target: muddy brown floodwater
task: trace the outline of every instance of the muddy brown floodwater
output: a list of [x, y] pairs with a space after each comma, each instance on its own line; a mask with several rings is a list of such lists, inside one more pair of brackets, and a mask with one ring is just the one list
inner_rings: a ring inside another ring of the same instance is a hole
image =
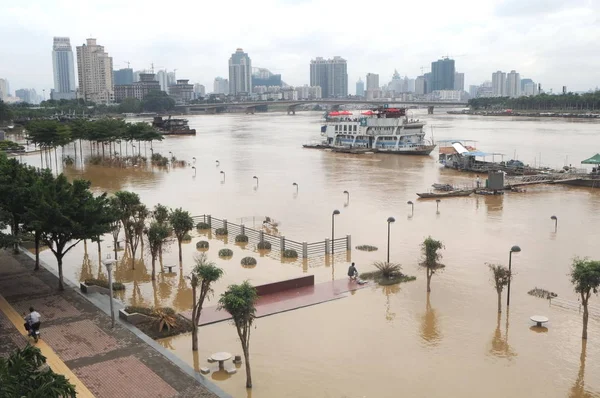
[[[64, 171], [68, 176], [89, 178], [95, 191], [135, 190], [147, 205], [163, 204], [246, 224], [259, 226], [266, 215], [279, 221], [279, 233], [297, 241], [320, 241], [331, 234], [331, 211], [339, 209], [335, 227], [337, 236], [352, 235], [353, 246], [370, 243], [380, 250], [368, 253], [353, 250], [350, 255], [360, 272], [373, 269], [372, 262], [385, 259], [388, 216], [396, 217], [391, 227], [391, 260], [402, 264], [405, 273], [418, 276], [414, 282], [391, 287], [371, 286], [338, 300], [257, 320], [252, 334], [251, 351], [254, 389], [246, 392], [244, 369], [228, 378], [218, 373], [209, 377], [235, 397], [516, 397], [584, 397], [600, 395], [600, 320], [592, 316], [587, 347], [581, 341], [581, 316], [567, 274], [573, 256], [599, 257], [600, 190], [554, 186], [531, 186], [526, 193], [443, 199], [436, 213], [436, 202], [416, 200], [416, 192], [428, 191], [433, 182], [472, 185], [476, 176], [439, 168], [436, 151], [429, 157], [336, 154], [301, 148], [301, 144], [319, 138], [320, 113], [300, 112], [293, 116], [275, 113], [251, 115], [233, 114], [189, 117], [191, 127], [198, 129], [196, 137], [172, 137], [154, 145], [154, 151], [192, 162], [195, 156], [196, 177], [191, 167], [113, 169], [79, 164]], [[441, 112], [430, 117], [417, 110], [413, 116], [428, 120], [436, 139], [473, 139], [482, 151], [501, 152], [529, 163], [562, 167], [565, 163], [579, 166], [580, 161], [596, 153], [600, 147], [597, 122], [567, 120], [449, 116]], [[255, 285], [314, 273], [317, 283], [345, 277], [349, 257], [340, 252], [332, 266], [323, 259], [285, 263], [230, 242], [211, 238], [208, 256], [226, 271], [208, 305], [213, 305], [227, 285], [248, 279]], [[190, 307], [191, 291], [184, 275], [189, 272], [200, 235], [196, 231], [191, 243], [185, 244], [183, 271], [173, 276], [162, 275], [152, 284], [147, 247], [134, 272], [129, 262], [119, 262], [115, 278], [127, 286], [122, 298], [128, 304], [167, 305], [183, 311]], [[200, 352], [193, 357], [188, 335], [166, 340], [162, 343], [197, 368], [205, 365], [210, 353], [221, 351], [242, 354], [233, 325], [226, 322], [200, 328]], [[514, 281], [512, 285], [510, 314], [496, 312], [496, 295], [486, 263], [507, 263], [510, 248], [517, 243], [523, 251], [513, 255]], [[419, 245], [427, 235], [443, 241], [445, 270], [433, 277], [431, 295], [425, 293], [425, 272], [418, 268]], [[86, 257], [81, 243], [65, 257], [65, 276], [75, 282], [100, 273], [97, 248], [88, 241]], [[526, 295], [534, 286], [557, 292], [564, 305], [549, 305], [547, 301]], [[547, 330], [531, 329], [530, 315], [549, 316]], [[258, 258], [258, 266], [244, 269], [239, 260], [248, 254]], [[163, 263], [176, 265], [177, 248], [171, 244]], [[217, 252], [222, 246], [235, 250], [231, 260], [218, 259]], [[39, 154], [22, 158], [35, 166], [40, 162]], [[46, 249], [41, 259], [54, 266], [52, 254]], [[111, 245], [109, 237], [100, 247], [104, 255]], [[558, 231], [554, 233], [553, 215], [558, 216]], [[600, 307], [600, 299], [594, 295], [591, 304]], [[413, 217], [407, 200], [415, 202]], [[351, 192], [347, 204], [344, 190]]]

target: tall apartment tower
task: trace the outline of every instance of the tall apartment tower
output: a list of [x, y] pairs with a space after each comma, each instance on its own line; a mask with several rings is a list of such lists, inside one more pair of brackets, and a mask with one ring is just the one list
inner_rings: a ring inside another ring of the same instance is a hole
[[432, 75], [431, 90], [428, 91], [445, 90], [454, 90], [455, 68], [455, 61], [449, 58], [445, 57], [437, 61], [431, 62], [431, 77]]
[[310, 67], [310, 86], [317, 86], [321, 87], [322, 93], [322, 98], [334, 98], [347, 97], [348, 93], [347, 61], [339, 56], [335, 56], [331, 59], [325, 59], [321, 57], [311, 60]]
[[380, 89], [379, 82], [379, 74], [369, 73], [366, 76], [366, 90], [369, 91], [376, 90]]
[[213, 88], [213, 93], [216, 94], [223, 94], [228, 95], [229, 93], [229, 83], [228, 79], [225, 79], [221, 77], [217, 77], [214, 79]]
[[464, 80], [464, 73], [455, 72], [454, 77], [454, 90], [463, 91], [464, 91], [465, 87]]
[[244, 52], [242, 48], [237, 48], [235, 54], [234, 52], [229, 60], [229, 94], [233, 95], [237, 95], [241, 93], [252, 93], [252, 69], [251, 60], [247, 53]]
[[506, 96], [506, 73], [501, 71], [497, 71], [492, 74], [492, 95], [495, 97], [502, 97]]
[[365, 95], [365, 85], [361, 78], [360, 77], [356, 84], [356, 96], [360, 96], [361, 97]]
[[0, 100], [4, 100], [9, 97], [10, 93], [10, 88], [8, 80], [3, 78], [0, 78]]
[[520, 74], [513, 70], [506, 75], [506, 95], [512, 98], [521, 96], [521, 83]]
[[113, 60], [105, 51], [103, 46], [97, 45], [96, 39], [90, 38], [81, 46], [77, 46], [77, 59], [80, 94], [84, 100], [96, 103], [108, 103], [114, 101], [113, 80]]
[[52, 58], [54, 82], [54, 89], [51, 93], [51, 98], [56, 100], [65, 99], [76, 99], [76, 88], [74, 66], [74, 59], [69, 37], [54, 37], [53, 42]]

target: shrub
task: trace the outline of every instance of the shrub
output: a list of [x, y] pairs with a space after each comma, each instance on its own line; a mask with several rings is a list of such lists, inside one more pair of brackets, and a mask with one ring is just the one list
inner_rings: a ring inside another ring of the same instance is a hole
[[218, 228], [215, 230], [215, 234], [221, 236], [227, 236], [228, 234], [228, 230], [225, 228]]
[[231, 249], [226, 248], [219, 250], [219, 254], [218, 252], [219, 257], [229, 257], [233, 256], [233, 252]]
[[[90, 278], [91, 279], [87, 279], [83, 282], [87, 285], [90, 285], [102, 287], [108, 289], [109, 289], [109, 285], [108, 281], [98, 279], [94, 279]], [[113, 282], [113, 291], [118, 291], [125, 290], [125, 286], [122, 283], [118, 282]]]
[[[156, 311], [155, 309], [150, 307], [132, 306], [128, 306], [124, 308], [127, 313], [137, 313], [145, 315], [152, 317], [157, 317]], [[163, 307], [159, 309], [159, 310], [166, 314], [171, 315], [175, 315], [175, 310], [169, 307]]]
[[244, 257], [241, 261], [241, 265], [244, 266], [254, 266], [257, 264], [257, 260], [255, 258], [251, 257]]
[[69, 166], [73, 165], [75, 161], [74, 160], [71, 156], [66, 156], [63, 160], [63, 161], [66, 166]]
[[208, 249], [209, 247], [209, 242], [207, 241], [200, 241], [196, 243], [196, 248], [199, 249]]
[[551, 299], [559, 296], [556, 293], [549, 291], [545, 289], [539, 288], [536, 287], [528, 292], [528, 294], [537, 297], [547, 299]]
[[382, 276], [386, 278], [389, 278], [394, 277], [398, 275], [401, 275], [401, 266], [400, 264], [385, 262], [375, 262], [373, 265], [380, 271]]
[[182, 241], [191, 241], [192, 237], [189, 233], [186, 233], [183, 237]]
[[178, 327], [177, 316], [173, 313], [171, 313], [162, 308], [157, 308], [154, 312], [154, 317], [156, 317], [156, 324], [159, 332], [163, 332], [161, 331], [166, 327], [169, 332], [172, 328]]
[[369, 245], [360, 245], [355, 247], [357, 248], [355, 249], [362, 251], [367, 251], [369, 252], [378, 250], [379, 249], [375, 246]]
[[271, 250], [271, 243], [267, 241], [262, 241], [257, 244], [257, 249], [262, 250]]
[[402, 274], [401, 269], [401, 265], [396, 263], [380, 262], [376, 262], [372, 264], [378, 269], [376, 271], [361, 273], [359, 278], [366, 280], [372, 280], [382, 286], [391, 285], [403, 282], [414, 281], [417, 277]]
[[204, 222], [199, 222], [196, 226], [197, 229], [202, 230], [206, 230], [210, 229], [210, 225], [208, 223]]
[[248, 241], [248, 236], [241, 234], [240, 234], [235, 237], [235, 242], [238, 243], [247, 243]]
[[291, 249], [286, 249], [288, 250], [284, 250], [284, 251], [282, 254], [284, 258], [296, 258], [298, 257], [298, 253], [295, 250]]

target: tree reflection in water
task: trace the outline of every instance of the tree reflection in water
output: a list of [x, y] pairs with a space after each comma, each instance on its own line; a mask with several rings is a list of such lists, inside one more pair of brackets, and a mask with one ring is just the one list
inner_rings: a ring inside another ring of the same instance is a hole
[[392, 322], [395, 318], [396, 317], [396, 313], [391, 311], [390, 300], [390, 296], [400, 291], [400, 286], [399, 284], [395, 284], [393, 285], [385, 286], [381, 286], [382, 290], [382, 291], [386, 297], [386, 319], [388, 322]]
[[430, 294], [428, 291], [426, 302], [426, 309], [425, 313], [422, 317], [421, 329], [420, 334], [422, 339], [430, 346], [435, 346], [438, 344], [442, 337], [441, 331], [439, 329], [438, 318], [436, 310], [432, 308], [430, 301]]
[[585, 390], [584, 380], [586, 357], [586, 352], [587, 340], [582, 338], [582, 345], [580, 357], [580, 365], [578, 375], [574, 385], [571, 389], [569, 396], [571, 398], [589, 398], [596, 397], [600, 396], [600, 394], [595, 393]]
[[92, 267], [92, 263], [87, 253], [85, 251], [81, 267], [80, 277], [79, 280], [80, 282], [84, 282], [85, 280], [94, 278], [93, 270]]
[[491, 343], [491, 347], [488, 353], [500, 358], [506, 358], [510, 360], [518, 354], [512, 349], [508, 343], [509, 314], [507, 310], [506, 328], [504, 338], [502, 334], [500, 327], [501, 317], [501, 313], [498, 313], [497, 320], [497, 324]]
[[189, 287], [185, 277], [182, 272], [180, 272], [177, 290], [175, 297], [173, 301], [173, 306], [176, 311], [183, 311], [190, 310], [192, 306], [192, 290], [190, 285]]

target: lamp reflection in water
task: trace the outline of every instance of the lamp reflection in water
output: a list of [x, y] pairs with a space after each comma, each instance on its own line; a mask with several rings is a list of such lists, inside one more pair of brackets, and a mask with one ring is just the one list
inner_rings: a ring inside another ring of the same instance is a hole
[[295, 186], [296, 190], [294, 194], [293, 195], [294, 199], [296, 199], [298, 195], [298, 191], [299, 187], [297, 183], [295, 182], [291, 185]]
[[438, 318], [436, 310], [432, 308], [430, 300], [430, 293], [427, 293], [426, 304], [426, 311], [422, 317], [421, 324], [420, 336], [424, 341], [427, 346], [435, 346], [438, 344], [442, 337], [438, 322]]
[[407, 204], [411, 206], [411, 213], [409, 217], [408, 215], [408, 218], [412, 218], [414, 214], [414, 203], [411, 201], [407, 201]]
[[557, 220], [558, 222], [557, 216], [553, 215], [552, 217], [551, 215], [551, 220], [553, 220], [555, 224], [555, 228], [554, 231], [556, 234], [557, 230]]
[[439, 204], [441, 201], [440, 199], [436, 199], [436, 214], [439, 214]]
[[349, 201], [350, 195], [348, 191], [346, 190], [342, 192], [346, 195], [346, 201], [344, 205], [344, 207], [347, 207], [349, 205]]
[[222, 174], [223, 178], [221, 182], [222, 184], [225, 183], [226, 175], [224, 171], [220, 171], [220, 174]]

